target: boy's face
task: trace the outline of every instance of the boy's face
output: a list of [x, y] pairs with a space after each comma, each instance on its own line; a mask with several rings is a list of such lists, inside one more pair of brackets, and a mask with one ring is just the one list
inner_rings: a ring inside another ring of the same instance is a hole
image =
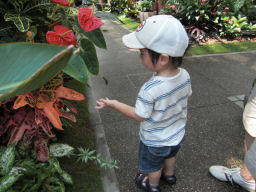
[[149, 54], [148, 49], [144, 48], [142, 49], [140, 49], [140, 57], [143, 64], [146, 68], [152, 71], [155, 71], [155, 67], [152, 62], [151, 58]]

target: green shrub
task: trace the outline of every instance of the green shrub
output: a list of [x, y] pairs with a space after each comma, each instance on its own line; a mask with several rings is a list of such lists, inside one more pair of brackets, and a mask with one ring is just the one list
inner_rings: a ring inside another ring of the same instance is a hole
[[[251, 6], [251, 0], [225, 0], [221, 1], [215, 0], [196, 0], [192, 1], [182, 0], [167, 0], [164, 4], [163, 13], [173, 15], [180, 20], [185, 26], [190, 35], [197, 40], [205, 40], [206, 36], [218, 35], [225, 36], [235, 37], [239, 34], [243, 27], [247, 26], [248, 29], [250, 29], [249, 24], [242, 22], [245, 21], [235, 20], [239, 17], [242, 18], [247, 11], [249, 6]], [[232, 21], [227, 21], [228, 18]], [[226, 35], [225, 30], [228, 30]]]
[[140, 11], [147, 12], [152, 11], [152, 1], [148, 0], [141, 0], [139, 4], [140, 4]]

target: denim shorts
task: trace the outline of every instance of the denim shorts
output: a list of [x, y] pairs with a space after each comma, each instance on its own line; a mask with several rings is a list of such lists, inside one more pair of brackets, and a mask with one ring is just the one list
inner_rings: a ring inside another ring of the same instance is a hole
[[173, 157], [175, 157], [180, 148], [183, 143], [184, 139], [176, 146], [156, 147], [151, 147], [144, 145], [140, 140], [139, 151], [139, 167], [141, 172], [143, 173], [154, 172], [160, 170], [163, 166], [164, 160]]

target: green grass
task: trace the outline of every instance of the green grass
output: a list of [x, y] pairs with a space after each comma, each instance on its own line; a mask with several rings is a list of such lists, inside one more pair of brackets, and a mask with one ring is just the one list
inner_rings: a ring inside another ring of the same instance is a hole
[[195, 45], [191, 47], [188, 51], [186, 55], [189, 56], [195, 55], [210, 54], [222, 53], [237, 52], [247, 51], [252, 50], [256, 50], [256, 42], [253, 42], [248, 41], [244, 42], [226, 43], [219, 43], [200, 45]]
[[[196, 55], [209, 54], [224, 53], [235, 52], [239, 52], [251, 50], [256, 50], [256, 42], [252, 42], [248, 41], [246, 42], [224, 43], [219, 43], [200, 45], [193, 45], [188, 51], [186, 55], [189, 56]], [[130, 18], [124, 16], [126, 15], [123, 14], [121, 15], [118, 16], [118, 17], [124, 24], [124, 26], [133, 31], [137, 28], [140, 22]]]
[[122, 15], [118, 15], [118, 18], [124, 23], [125, 27], [126, 27], [131, 30], [133, 31], [136, 30], [136, 29], [140, 23], [139, 20], [137, 21], [127, 17], [123, 14]]
[[[76, 116], [78, 122], [74, 123], [66, 119], [62, 119], [64, 130], [57, 132], [57, 142], [64, 143], [68, 144], [75, 148], [81, 147], [86, 148], [95, 149], [95, 141], [94, 130], [90, 126], [88, 110], [87, 101], [86, 99], [83, 101], [73, 101], [71, 102], [76, 108], [78, 112]], [[87, 164], [78, 162], [76, 157], [72, 156], [69, 158], [65, 157], [60, 159], [61, 167], [71, 175], [73, 179], [74, 183], [72, 186], [70, 185], [65, 188], [67, 192], [103, 192], [102, 186], [99, 166], [94, 163], [89, 161]], [[85, 95], [85, 86], [77, 81], [73, 80], [69, 80], [65, 85], [65, 87], [69, 87]]]

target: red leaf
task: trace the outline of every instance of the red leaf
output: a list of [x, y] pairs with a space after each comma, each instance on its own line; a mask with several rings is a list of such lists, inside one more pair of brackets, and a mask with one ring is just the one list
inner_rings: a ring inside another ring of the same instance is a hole
[[70, 7], [70, 2], [69, 4], [68, 0], [51, 0], [51, 1], [60, 5], [61, 5], [65, 6]]
[[26, 100], [27, 94], [22, 95], [18, 96], [14, 103], [13, 109], [17, 109], [26, 105], [27, 104], [28, 104]]
[[76, 120], [76, 117], [71, 113], [63, 111], [60, 111], [60, 116], [70, 120], [74, 122], [75, 124]]
[[56, 90], [56, 98], [63, 98], [71, 100], [83, 100], [85, 99], [83, 94], [77, 92], [72, 89], [61, 86]]
[[76, 40], [74, 35], [72, 31], [69, 29], [65, 27], [60, 25], [53, 26], [55, 31], [48, 31], [46, 35], [46, 37], [47, 41], [51, 44], [60, 45], [66, 46], [71, 45], [71, 44], [76, 46]]
[[22, 138], [25, 131], [31, 129], [32, 129], [32, 125], [34, 121], [33, 122], [34, 115], [33, 111], [26, 112], [26, 111], [22, 109], [15, 113], [15, 115], [9, 121], [7, 125], [5, 126], [9, 127], [12, 125], [14, 126], [12, 130], [10, 139], [9, 140], [8, 145], [15, 143], [17, 144], [21, 138]]
[[100, 20], [94, 15], [93, 14], [91, 9], [87, 8], [80, 8], [79, 10], [78, 19], [80, 26], [87, 32], [94, 30], [98, 28], [102, 25], [103, 25], [103, 22]]
[[49, 102], [50, 103], [46, 103], [44, 109], [43, 107], [43, 111], [45, 115], [50, 121], [54, 127], [60, 130], [63, 130], [61, 121], [59, 115], [60, 117], [60, 112], [56, 110], [53, 106], [53, 103]]

